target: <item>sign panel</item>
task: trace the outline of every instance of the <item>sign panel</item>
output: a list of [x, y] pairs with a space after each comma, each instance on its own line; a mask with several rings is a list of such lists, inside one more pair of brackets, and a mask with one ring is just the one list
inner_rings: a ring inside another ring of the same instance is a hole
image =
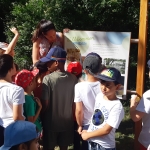
[[91, 52], [95, 52], [99, 54], [102, 58], [102, 63], [107, 67], [114, 67], [118, 69], [121, 73], [122, 77], [122, 82], [123, 86], [117, 92], [117, 96], [121, 99], [125, 99], [125, 97], [127, 89], [128, 66], [129, 60], [129, 55], [130, 45], [131, 33], [129, 32], [111, 32], [91, 31], [87, 31], [71, 30], [67, 33], [65, 33], [64, 43], [65, 45], [65, 49], [67, 52], [67, 64], [71, 61], [81, 61], [82, 64], [82, 58], [84, 58], [87, 54]]

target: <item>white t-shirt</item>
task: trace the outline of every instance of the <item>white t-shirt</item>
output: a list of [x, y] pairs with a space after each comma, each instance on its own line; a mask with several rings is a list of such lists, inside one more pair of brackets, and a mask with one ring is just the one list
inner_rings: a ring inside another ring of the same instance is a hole
[[143, 116], [142, 121], [142, 129], [139, 136], [139, 139], [138, 139], [141, 144], [145, 147], [147, 148], [149, 144], [150, 146], [150, 90], [149, 90], [145, 92], [142, 97], [136, 109], [137, 110], [141, 112], [147, 113]]
[[[0, 83], [0, 125], [4, 127], [4, 128], [6, 127], [14, 121], [13, 118], [13, 105], [17, 105], [22, 104], [25, 102], [24, 89], [16, 85], [11, 83], [6, 83], [6, 82], [4, 83]], [[23, 112], [22, 113], [23, 115]]]
[[89, 141], [91, 141], [100, 144], [102, 147], [107, 148], [115, 148], [115, 130], [119, 127], [120, 123], [124, 117], [124, 110], [122, 105], [120, 101], [121, 100], [105, 100], [103, 97], [103, 93], [102, 95], [101, 93], [97, 95], [95, 103], [94, 112], [93, 116], [92, 116], [90, 125], [88, 129], [88, 132], [95, 131], [93, 130], [98, 130], [98, 129], [103, 127], [106, 123], [112, 127], [114, 127], [113, 128], [109, 134], [102, 136], [89, 139]]
[[77, 102], [82, 102], [83, 104], [83, 112], [84, 114], [83, 121], [82, 125], [86, 125], [90, 124], [90, 120], [92, 115], [94, 111], [95, 99], [97, 95], [97, 94], [101, 92], [100, 87], [100, 83], [99, 81], [95, 82], [91, 82], [85, 81], [86, 82], [81, 82], [76, 84], [75, 87], [75, 96], [74, 100], [75, 104]]

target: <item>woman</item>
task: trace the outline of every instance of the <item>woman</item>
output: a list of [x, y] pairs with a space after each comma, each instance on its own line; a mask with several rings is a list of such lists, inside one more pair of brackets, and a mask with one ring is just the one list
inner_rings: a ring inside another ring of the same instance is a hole
[[56, 32], [56, 30], [54, 24], [49, 20], [42, 19], [37, 26], [33, 34], [32, 39], [33, 44], [32, 55], [32, 60], [34, 65], [40, 58], [47, 56], [46, 55], [52, 47], [57, 46], [63, 47], [63, 34], [60, 32]]

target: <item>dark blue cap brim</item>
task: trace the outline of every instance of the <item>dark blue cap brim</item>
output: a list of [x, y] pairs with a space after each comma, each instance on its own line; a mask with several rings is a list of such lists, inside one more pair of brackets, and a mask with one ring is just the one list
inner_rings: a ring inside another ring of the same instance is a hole
[[42, 62], [48, 62], [52, 60], [51, 58], [44, 57], [39, 60]]
[[8, 150], [12, 147], [7, 147], [3, 145], [3, 146], [0, 147], [0, 150]]
[[61, 59], [57, 58], [50, 58], [44, 57], [40, 59], [41, 62], [45, 62], [45, 63], [53, 60], [56, 61], [65, 62], [67, 60], [64, 58], [65, 59], [61, 58], [63, 59], [59, 58]]
[[102, 80], [107, 81], [115, 81], [115, 80], [106, 76], [102, 75], [98, 74], [100, 75], [94, 75], [94, 77], [95, 77]]

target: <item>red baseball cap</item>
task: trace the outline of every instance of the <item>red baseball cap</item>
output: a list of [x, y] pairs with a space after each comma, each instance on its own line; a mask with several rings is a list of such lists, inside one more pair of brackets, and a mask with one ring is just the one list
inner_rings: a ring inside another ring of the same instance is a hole
[[24, 69], [18, 73], [15, 78], [15, 84], [22, 87], [22, 88], [26, 88], [31, 82], [35, 76], [39, 73], [39, 69], [34, 69], [33, 71], [29, 71], [29, 70]]
[[67, 71], [77, 76], [78, 75], [82, 73], [82, 67], [80, 63], [78, 62], [72, 62], [68, 64]]

